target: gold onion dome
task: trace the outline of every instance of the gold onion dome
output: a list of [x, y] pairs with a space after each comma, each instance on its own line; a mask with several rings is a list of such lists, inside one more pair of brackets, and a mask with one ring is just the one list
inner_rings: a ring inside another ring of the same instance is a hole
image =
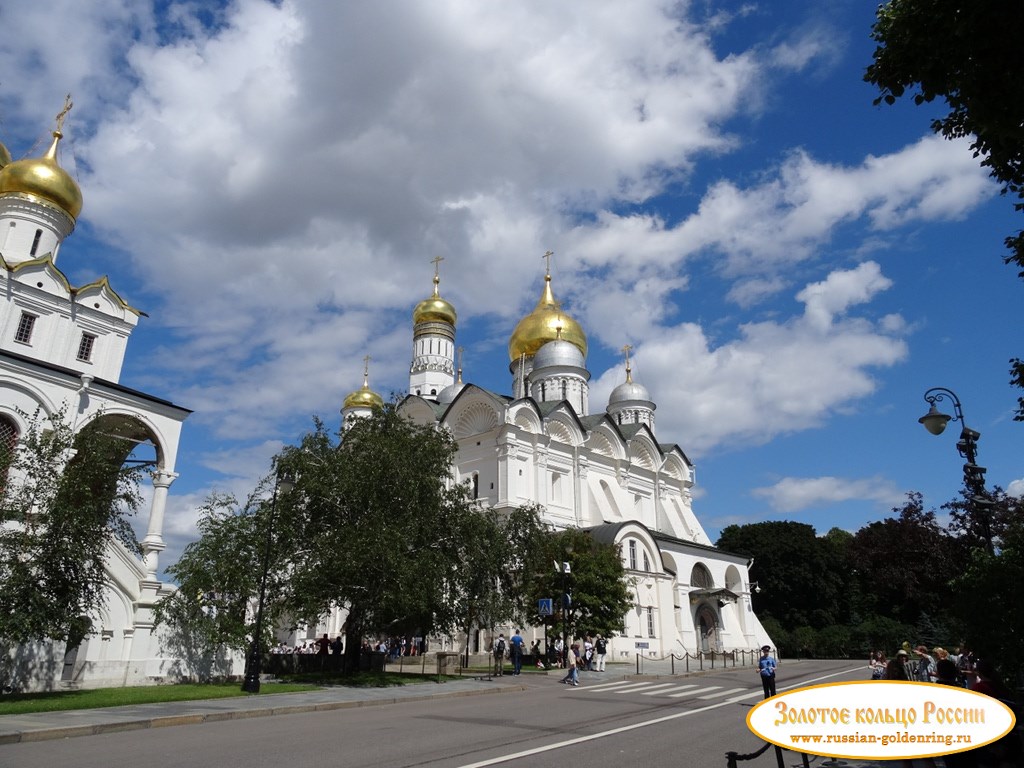
[[364, 373], [364, 381], [361, 388], [349, 394], [343, 402], [342, 410], [346, 410], [352, 408], [366, 408], [383, 407], [384, 403], [383, 398], [368, 387], [368, 373]]
[[455, 326], [457, 318], [456, 312], [453, 306], [439, 295], [439, 277], [436, 273], [433, 279], [434, 284], [433, 295], [417, 304], [413, 312], [413, 320], [414, 324], [429, 322], [442, 322]]
[[523, 356], [533, 356], [546, 343], [560, 339], [572, 343], [585, 357], [587, 352], [587, 339], [581, 325], [562, 310], [558, 301], [554, 298], [551, 288], [551, 276], [548, 272], [545, 276], [545, 286], [541, 297], [533, 311], [520, 320], [512, 334], [508, 345], [509, 359], [513, 362]]
[[50, 147], [42, 157], [24, 159], [6, 163], [0, 171], [0, 194], [21, 193], [39, 198], [62, 209], [73, 219], [77, 219], [82, 209], [83, 200], [79, 186], [69, 174], [61, 168], [57, 161], [57, 146], [63, 134], [56, 129]]

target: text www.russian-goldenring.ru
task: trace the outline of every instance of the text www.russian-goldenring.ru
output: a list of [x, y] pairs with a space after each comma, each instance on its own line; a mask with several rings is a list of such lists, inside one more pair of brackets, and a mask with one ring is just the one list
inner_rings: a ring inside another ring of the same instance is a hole
[[899, 733], [878, 735], [874, 734], [860, 734], [790, 735], [792, 744], [879, 744], [884, 747], [893, 744], [911, 743], [930, 744], [943, 744], [948, 747], [957, 744], [971, 744], [971, 738], [970, 734], [913, 734], [906, 731]]

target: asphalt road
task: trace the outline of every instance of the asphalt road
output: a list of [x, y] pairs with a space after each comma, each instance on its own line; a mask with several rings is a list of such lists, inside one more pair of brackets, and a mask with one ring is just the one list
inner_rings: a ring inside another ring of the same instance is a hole
[[[762, 744], [745, 726], [746, 715], [762, 696], [756, 671], [739, 667], [690, 677], [651, 677], [625, 683], [621, 675], [583, 674], [580, 688], [559, 685], [557, 677], [523, 675], [515, 679], [529, 688], [521, 692], [420, 702], [115, 733], [80, 738], [0, 746], [0, 767], [26, 768], [139, 766], [143, 768], [194, 768], [198, 766], [261, 768], [324, 768], [437, 766], [441, 768], [482, 768], [489, 765], [581, 767], [684, 766], [688, 768], [725, 768], [725, 751], [751, 752]], [[778, 672], [778, 690], [821, 682], [866, 679], [866, 666], [860, 662], [804, 661], [783, 663]], [[752, 768], [775, 768], [775, 755], [770, 752], [743, 765]], [[800, 764], [799, 755], [787, 753], [787, 765]]]

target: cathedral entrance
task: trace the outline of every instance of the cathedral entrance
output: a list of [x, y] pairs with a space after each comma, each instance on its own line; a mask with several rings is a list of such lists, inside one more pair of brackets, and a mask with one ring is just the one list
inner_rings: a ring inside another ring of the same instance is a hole
[[720, 650], [720, 643], [718, 622], [714, 611], [708, 604], [704, 603], [697, 609], [697, 622], [699, 649], [703, 652], [714, 652]]

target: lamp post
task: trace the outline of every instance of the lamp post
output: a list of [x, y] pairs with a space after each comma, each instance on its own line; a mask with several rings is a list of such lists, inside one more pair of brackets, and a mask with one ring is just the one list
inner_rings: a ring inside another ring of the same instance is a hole
[[260, 641], [261, 639], [263, 612], [267, 579], [269, 570], [273, 527], [276, 515], [278, 493], [288, 493], [294, 486], [294, 479], [288, 471], [280, 471], [276, 476], [264, 546], [260, 584], [255, 625], [252, 640], [246, 662], [245, 674], [241, 690], [248, 693], [259, 693], [262, 658]]
[[[990, 553], [994, 551], [991, 533], [989, 514], [992, 503], [985, 488], [984, 477], [987, 469], [977, 465], [977, 443], [981, 434], [966, 425], [960, 400], [952, 390], [944, 387], [935, 387], [925, 391], [924, 398], [929, 405], [929, 411], [917, 420], [932, 434], [941, 435], [950, 421], [959, 421], [962, 427], [957, 449], [961, 457], [965, 459], [963, 470], [968, 503], [973, 509], [983, 529], [982, 534]], [[952, 405], [955, 416], [950, 416], [938, 410], [936, 403], [948, 399]]]
[[570, 570], [569, 557], [573, 551], [571, 543], [565, 545], [565, 558], [561, 564], [562, 608], [562, 619], [563, 661], [568, 659], [569, 610], [571, 606], [571, 597], [568, 591], [567, 579]]

